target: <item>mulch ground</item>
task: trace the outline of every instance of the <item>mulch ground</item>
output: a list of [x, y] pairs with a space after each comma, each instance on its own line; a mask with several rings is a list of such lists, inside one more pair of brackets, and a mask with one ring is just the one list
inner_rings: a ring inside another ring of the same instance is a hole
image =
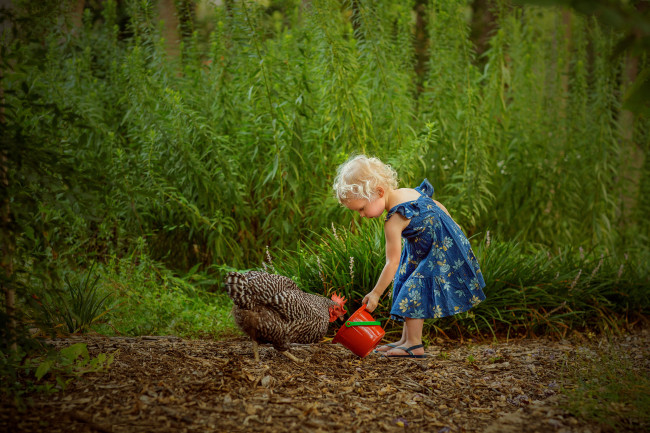
[[[261, 362], [254, 362], [250, 342], [244, 338], [234, 338], [224, 341], [186, 340], [174, 337], [105, 338], [101, 337], [77, 337], [50, 341], [58, 349], [80, 341], [87, 343], [91, 355], [116, 353], [114, 363], [105, 372], [88, 374], [70, 384], [65, 390], [51, 394], [35, 393], [27, 410], [19, 411], [7, 395], [0, 399], [0, 430], [10, 432], [255, 432], [395, 432], [399, 431], [446, 432], [522, 432], [597, 433], [608, 429], [579, 420], [563, 409], [565, 398], [561, 392], [563, 361], [577, 350], [597, 350], [604, 342], [531, 339], [506, 342], [453, 344], [444, 342], [427, 347], [428, 358], [422, 360], [388, 359], [372, 354], [362, 360], [340, 345], [328, 343], [292, 347], [292, 353], [307, 362], [296, 364], [269, 347], [260, 346]], [[647, 373], [650, 332], [646, 330], [617, 338], [617, 347], [635, 354], [638, 366]]]

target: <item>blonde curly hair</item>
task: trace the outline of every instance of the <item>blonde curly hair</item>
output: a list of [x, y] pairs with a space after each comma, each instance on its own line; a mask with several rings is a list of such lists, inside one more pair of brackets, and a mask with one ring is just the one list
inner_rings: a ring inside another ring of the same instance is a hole
[[385, 190], [397, 189], [398, 183], [398, 179], [396, 171], [389, 165], [385, 164], [377, 158], [363, 155], [358, 155], [352, 157], [338, 167], [336, 177], [334, 181], [333, 188], [336, 194], [339, 203], [344, 203], [349, 200], [360, 199], [360, 198], [372, 201], [377, 198], [377, 188], [381, 187]]

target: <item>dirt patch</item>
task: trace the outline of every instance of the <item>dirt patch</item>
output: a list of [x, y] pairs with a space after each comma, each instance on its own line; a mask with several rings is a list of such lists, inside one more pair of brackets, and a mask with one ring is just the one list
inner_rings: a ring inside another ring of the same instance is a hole
[[[270, 347], [260, 346], [261, 363], [254, 362], [250, 342], [243, 338], [220, 341], [185, 340], [173, 337], [105, 338], [102, 337], [61, 339], [50, 342], [58, 348], [82, 341], [87, 343], [91, 355], [118, 351], [112, 366], [104, 373], [90, 374], [70, 384], [62, 393], [31, 395], [32, 403], [25, 412], [18, 412], [10, 399], [2, 397], [0, 411], [0, 430], [16, 432], [169, 432], [253, 431], [258, 432], [365, 432], [369, 431], [484, 432], [603, 432], [601, 426], [585, 424], [562, 409], [561, 374], [563, 359], [585, 344], [539, 339], [484, 344], [440, 345], [427, 347], [428, 358], [422, 360], [388, 359], [373, 355], [360, 359], [342, 346], [328, 343], [292, 347], [292, 353], [305, 361], [304, 365], [293, 363]], [[643, 331], [620, 338], [627, 349], [638, 351], [647, 373], [649, 332]]]

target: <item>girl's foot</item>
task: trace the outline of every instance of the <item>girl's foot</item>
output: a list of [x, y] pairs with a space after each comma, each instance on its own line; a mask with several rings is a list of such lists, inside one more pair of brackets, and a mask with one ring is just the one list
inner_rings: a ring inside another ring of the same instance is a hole
[[380, 352], [382, 353], [387, 352], [392, 349], [400, 346], [404, 342], [398, 341], [399, 342], [385, 344], [377, 347], [374, 352]]
[[424, 350], [423, 344], [418, 344], [410, 347], [403, 345], [399, 347], [392, 348], [384, 353], [385, 356], [390, 357], [418, 358], [422, 358], [426, 356]]

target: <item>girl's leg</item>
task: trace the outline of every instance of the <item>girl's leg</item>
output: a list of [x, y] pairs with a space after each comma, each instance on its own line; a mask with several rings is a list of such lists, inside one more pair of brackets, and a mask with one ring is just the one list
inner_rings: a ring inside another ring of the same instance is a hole
[[[405, 323], [403, 333], [403, 341], [400, 342], [399, 346], [408, 348], [422, 344], [422, 332], [424, 319], [419, 319], [405, 318]], [[387, 351], [386, 355], [407, 355], [408, 353], [401, 349], [397, 348], [392, 349]], [[411, 350], [415, 356], [424, 354], [424, 347]]]
[[386, 352], [393, 348], [393, 346], [396, 347], [401, 346], [406, 342], [407, 338], [407, 328], [405, 323], [403, 326], [403, 330], [401, 339], [393, 343], [390, 343], [390, 347], [389, 345], [382, 345], [377, 347], [376, 350], [378, 352]]

